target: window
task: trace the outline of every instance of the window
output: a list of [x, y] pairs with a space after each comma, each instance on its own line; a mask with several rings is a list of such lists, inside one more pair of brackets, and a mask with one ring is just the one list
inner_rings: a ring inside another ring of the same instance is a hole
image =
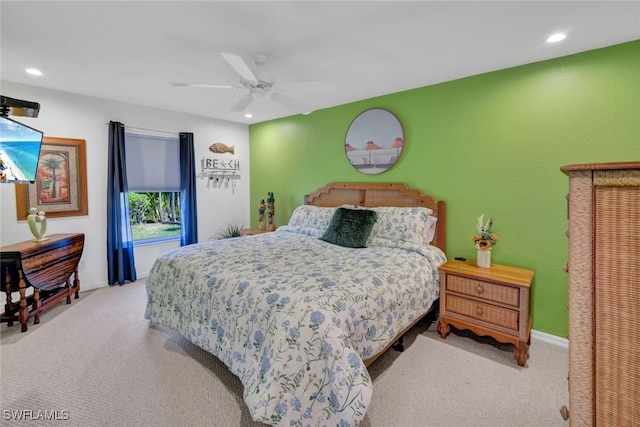
[[180, 239], [181, 229], [180, 157], [178, 137], [171, 137], [131, 133], [125, 133], [127, 179], [128, 185], [129, 216], [134, 242], [139, 243], [152, 243], [160, 241]]

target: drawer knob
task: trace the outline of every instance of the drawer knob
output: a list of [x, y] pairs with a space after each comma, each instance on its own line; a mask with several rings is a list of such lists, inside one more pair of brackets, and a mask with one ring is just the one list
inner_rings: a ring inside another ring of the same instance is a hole
[[482, 286], [478, 285], [477, 284], [476, 290], [478, 294], [482, 294], [484, 292], [484, 288]]
[[481, 316], [483, 313], [482, 307], [478, 306], [476, 308], [476, 314], [479, 316]]

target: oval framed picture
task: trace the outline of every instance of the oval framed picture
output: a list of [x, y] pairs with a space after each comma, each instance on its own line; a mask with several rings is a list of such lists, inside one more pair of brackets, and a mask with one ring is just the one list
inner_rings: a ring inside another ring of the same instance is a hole
[[367, 110], [356, 117], [348, 128], [345, 140], [345, 152], [348, 160], [353, 167], [360, 172], [367, 174], [378, 174], [387, 171], [398, 161], [404, 147], [404, 133], [400, 122], [395, 115], [387, 110], [377, 108]]

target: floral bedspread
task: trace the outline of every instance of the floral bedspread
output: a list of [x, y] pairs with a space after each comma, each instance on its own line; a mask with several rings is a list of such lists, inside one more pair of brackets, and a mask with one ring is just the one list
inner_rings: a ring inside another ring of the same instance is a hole
[[437, 267], [446, 260], [444, 253], [435, 247], [413, 245], [381, 239], [372, 248], [352, 249], [333, 245], [287, 227], [281, 227], [277, 232], [206, 242], [170, 250], [157, 259], [146, 281], [148, 300], [145, 317], [153, 323], [163, 325], [179, 332], [192, 342], [215, 355], [239, 378], [244, 386], [244, 399], [254, 419], [272, 425], [301, 426], [353, 426], [363, 418], [372, 397], [372, 381], [363, 362], [384, 348], [392, 338], [428, 309], [439, 296]]

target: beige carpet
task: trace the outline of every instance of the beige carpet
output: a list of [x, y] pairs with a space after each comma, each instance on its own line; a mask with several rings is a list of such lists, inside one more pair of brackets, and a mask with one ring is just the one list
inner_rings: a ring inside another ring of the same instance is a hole
[[[42, 313], [39, 326], [30, 322], [28, 331], [21, 334], [19, 325], [0, 325], [0, 426], [46, 425], [75, 426], [264, 426], [252, 421], [242, 399], [242, 384], [217, 359], [169, 330], [151, 327], [143, 317], [146, 294], [143, 280], [120, 287], [111, 287], [83, 293], [69, 305], [62, 303]], [[531, 357], [524, 368], [518, 367], [511, 352], [512, 347], [459, 331], [441, 340], [434, 324], [423, 322], [412, 329], [405, 339], [406, 350], [401, 354], [390, 349], [369, 368], [374, 381], [374, 397], [362, 426], [386, 427], [517, 426], [568, 426], [559, 413], [560, 406], [568, 404], [567, 376], [568, 350], [535, 340], [530, 349]], [[22, 414], [31, 420], [17, 421], [11, 418]], [[45, 416], [58, 417], [58, 421], [43, 421]]]

